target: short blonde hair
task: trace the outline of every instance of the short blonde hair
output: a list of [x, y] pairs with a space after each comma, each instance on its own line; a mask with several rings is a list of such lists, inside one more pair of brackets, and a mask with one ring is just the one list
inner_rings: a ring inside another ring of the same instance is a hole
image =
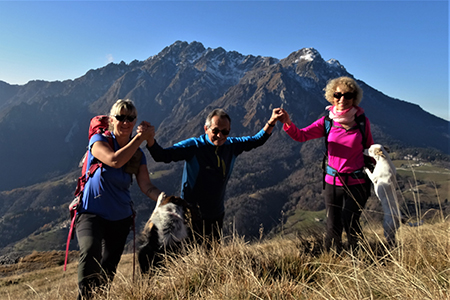
[[[110, 111], [109, 117], [115, 117], [116, 115], [120, 115], [123, 108], [126, 112], [125, 115], [136, 116], [137, 118], [137, 110], [132, 100], [128, 99], [120, 99], [115, 102]], [[109, 130], [112, 130], [112, 125], [110, 122], [109, 126]]]
[[326, 87], [324, 89], [325, 93], [324, 95], [327, 101], [334, 105], [334, 97], [333, 95], [338, 87], [345, 87], [350, 92], [355, 94], [353, 101], [353, 106], [358, 106], [362, 99], [363, 95], [363, 91], [360, 87], [355, 80], [349, 77], [345, 76], [329, 80]]

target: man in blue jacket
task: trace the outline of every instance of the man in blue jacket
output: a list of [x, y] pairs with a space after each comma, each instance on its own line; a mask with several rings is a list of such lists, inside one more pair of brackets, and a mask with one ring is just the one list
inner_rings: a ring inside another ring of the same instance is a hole
[[205, 134], [185, 140], [175, 144], [171, 147], [163, 149], [154, 139], [147, 140], [147, 148], [155, 161], [168, 163], [175, 161], [185, 161], [182, 179], [181, 196], [192, 206], [198, 208], [200, 215], [193, 225], [193, 231], [202, 236], [219, 240], [222, 230], [225, 211], [224, 202], [225, 189], [232, 172], [236, 157], [245, 151], [249, 151], [264, 144], [270, 136], [280, 113], [279, 109], [274, 109], [270, 118], [263, 128], [255, 136], [237, 137], [229, 137], [231, 120], [228, 114], [222, 109], [215, 109], [208, 115], [204, 126]]

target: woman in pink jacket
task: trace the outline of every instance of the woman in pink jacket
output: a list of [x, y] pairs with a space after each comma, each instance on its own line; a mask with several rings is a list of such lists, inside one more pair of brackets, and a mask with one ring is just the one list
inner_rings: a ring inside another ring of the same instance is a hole
[[365, 117], [363, 109], [358, 106], [361, 101], [363, 92], [354, 79], [347, 77], [339, 77], [329, 81], [325, 89], [325, 97], [332, 105], [327, 107], [329, 115], [321, 118], [310, 125], [302, 129], [297, 128], [292, 122], [288, 114], [283, 108], [281, 112], [280, 122], [284, 123], [283, 129], [293, 139], [299, 142], [304, 142], [309, 140], [327, 136], [325, 125], [331, 119], [331, 127], [328, 132], [327, 161], [325, 168], [325, 174], [324, 194], [327, 213], [327, 223], [325, 243], [326, 251], [334, 246], [339, 253], [343, 247], [341, 238], [343, 229], [346, 231], [350, 248], [357, 247], [358, 239], [362, 237], [362, 232], [360, 224], [360, 216], [368, 198], [370, 185], [365, 184], [369, 180], [363, 171], [365, 165], [364, 160], [363, 150], [374, 143], [370, 129], [369, 120]]

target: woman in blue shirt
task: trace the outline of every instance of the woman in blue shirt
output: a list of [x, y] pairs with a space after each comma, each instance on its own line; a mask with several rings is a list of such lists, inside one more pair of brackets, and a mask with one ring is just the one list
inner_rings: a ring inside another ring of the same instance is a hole
[[[135, 174], [136, 180], [142, 192], [150, 198], [156, 201], [161, 191], [151, 183], [148, 171], [145, 156], [140, 148], [141, 143], [154, 134], [152, 128], [141, 131], [132, 137], [133, 130], [136, 123], [137, 111], [131, 100], [118, 100], [112, 107], [110, 113], [110, 129], [114, 148], [107, 140], [111, 138], [101, 134], [94, 134], [89, 141], [88, 168], [96, 160], [103, 162], [102, 168], [97, 170], [91, 178], [87, 181], [76, 221], [76, 230], [80, 251], [78, 271], [79, 294], [78, 299], [89, 299], [93, 290], [104, 285], [113, 280], [118, 265], [131, 227], [133, 223], [133, 208], [129, 188], [132, 182], [132, 175]], [[130, 165], [132, 158], [137, 161], [134, 168]]]

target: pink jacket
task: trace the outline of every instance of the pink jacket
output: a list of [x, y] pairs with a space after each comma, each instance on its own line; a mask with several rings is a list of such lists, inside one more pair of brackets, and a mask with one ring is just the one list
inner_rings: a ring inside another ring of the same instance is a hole
[[[341, 127], [339, 123], [334, 122], [328, 136], [328, 164], [340, 173], [351, 173], [364, 167], [364, 161], [362, 139], [362, 133], [356, 126], [348, 131]], [[282, 127], [288, 135], [293, 139], [299, 142], [303, 142], [325, 136], [324, 121], [325, 117], [322, 117], [310, 125], [302, 129], [298, 129], [292, 122], [290, 127], [286, 124]], [[367, 137], [365, 148], [369, 148], [374, 143], [370, 128], [370, 122], [366, 116], [366, 126], [365, 130]], [[365, 183], [365, 179], [356, 179], [348, 177], [347, 185], [351, 185]], [[328, 184], [333, 184], [333, 177], [327, 174], [325, 180]], [[343, 182], [336, 176], [336, 185], [342, 186]]]

